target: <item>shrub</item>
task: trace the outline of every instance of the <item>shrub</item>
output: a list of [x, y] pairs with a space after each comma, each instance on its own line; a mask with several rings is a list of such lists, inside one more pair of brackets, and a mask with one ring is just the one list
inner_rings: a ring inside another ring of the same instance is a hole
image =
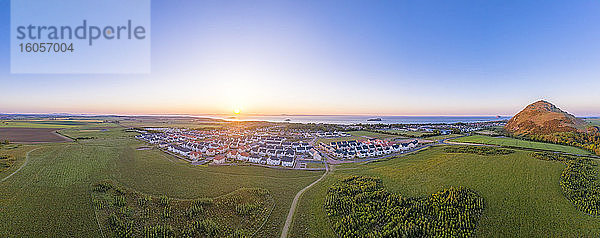
[[170, 199], [165, 195], [161, 195], [159, 198], [159, 204], [163, 206], [168, 206], [170, 201]]
[[380, 179], [376, 178], [353, 176], [345, 179], [329, 188], [325, 202], [326, 215], [331, 219], [335, 233], [340, 237], [468, 237], [472, 236], [484, 208], [483, 198], [467, 188], [450, 188], [428, 196], [412, 198], [405, 198], [398, 194], [393, 194], [384, 190]]
[[96, 184], [93, 188], [93, 191], [100, 192], [105, 192], [113, 188], [113, 184], [105, 181], [106, 182], [101, 182]]
[[144, 234], [145, 238], [168, 238], [175, 237], [174, 231], [172, 227], [169, 225], [160, 225], [159, 223], [159, 225], [147, 227], [144, 228]]
[[113, 205], [119, 207], [125, 206], [126, 204], [126, 200], [125, 196], [121, 195], [116, 195], [114, 196], [113, 197]]
[[566, 168], [561, 175], [560, 183], [563, 193], [575, 206], [579, 210], [585, 213], [596, 216], [600, 215], [600, 181], [598, 180], [599, 174], [597, 163], [590, 159], [584, 158], [586, 159], [578, 159], [569, 161]]
[[241, 216], [247, 216], [252, 214], [253, 212], [257, 211], [260, 207], [260, 205], [259, 204], [255, 204], [243, 203], [245, 204], [240, 204], [236, 205], [235, 209], [237, 214]]
[[514, 150], [500, 148], [488, 146], [451, 146], [445, 148], [444, 151], [448, 153], [466, 153], [482, 155], [488, 156], [491, 155], [505, 155], [509, 154], [514, 153]]
[[195, 237], [199, 236], [204, 235], [208, 237], [219, 237], [220, 235], [221, 230], [217, 223], [210, 219], [204, 219], [206, 220], [199, 221], [195, 221], [188, 225], [188, 226], [184, 231], [184, 236], [191, 237]]

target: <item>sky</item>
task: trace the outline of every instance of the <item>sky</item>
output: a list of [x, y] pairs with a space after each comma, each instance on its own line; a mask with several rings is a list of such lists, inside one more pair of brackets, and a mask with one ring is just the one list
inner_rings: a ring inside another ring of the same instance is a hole
[[10, 74], [10, 0], [0, 0], [0, 113], [192, 114], [230, 114], [237, 108], [244, 114], [381, 115], [512, 115], [534, 101], [544, 99], [577, 116], [600, 116], [600, 23], [600, 1], [477, 1], [189, 1], [151, 1], [151, 74]]

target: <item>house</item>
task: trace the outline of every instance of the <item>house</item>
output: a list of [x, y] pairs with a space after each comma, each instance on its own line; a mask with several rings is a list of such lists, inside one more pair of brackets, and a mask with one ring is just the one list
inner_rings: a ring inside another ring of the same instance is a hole
[[230, 159], [237, 159], [238, 155], [238, 151], [236, 150], [232, 150], [227, 153], [227, 158]]
[[272, 156], [273, 157], [269, 157], [267, 160], [267, 164], [270, 165], [280, 165], [281, 160], [279, 158]]
[[172, 145], [168, 147], [168, 150], [174, 153], [180, 154], [186, 156], [188, 156], [191, 151], [189, 149], [176, 145]]
[[217, 150], [213, 148], [210, 148], [206, 150], [206, 155], [209, 156], [215, 156], [217, 152]]
[[216, 164], [222, 164], [226, 162], [226, 157], [223, 155], [218, 155], [213, 159], [213, 163]]
[[247, 152], [242, 152], [238, 154], [237, 159], [240, 160], [244, 161], [248, 161], [250, 157], [250, 154]]
[[288, 167], [292, 167], [294, 166], [294, 162], [295, 162], [293, 157], [284, 156], [281, 160], [281, 165], [284, 166]]
[[261, 158], [259, 156], [255, 155], [251, 155], [248, 159], [249, 162], [259, 164], [261, 162]]
[[189, 155], [191, 160], [194, 161], [196, 161], [202, 158], [202, 156], [201, 158], [202, 154], [201, 152], [193, 151], [189, 153], [191, 154]]

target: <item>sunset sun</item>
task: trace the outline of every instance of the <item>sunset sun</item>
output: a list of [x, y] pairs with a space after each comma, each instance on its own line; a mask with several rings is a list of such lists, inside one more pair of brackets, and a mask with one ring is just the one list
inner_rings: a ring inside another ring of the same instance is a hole
[[235, 108], [234, 110], [234, 114], [240, 114], [241, 110], [239, 108]]

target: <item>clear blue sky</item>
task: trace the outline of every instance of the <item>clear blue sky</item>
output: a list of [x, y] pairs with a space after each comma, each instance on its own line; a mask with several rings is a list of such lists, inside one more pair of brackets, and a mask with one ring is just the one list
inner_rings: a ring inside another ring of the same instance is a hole
[[511, 115], [537, 99], [545, 99], [568, 111], [580, 116], [600, 115], [600, 1], [493, 1], [337, 1], [152, 1], [152, 73], [148, 75], [11, 75], [9, 50], [10, 4], [8, 0], [0, 0], [0, 112], [65, 112], [143, 114], [152, 113], [228, 113], [239, 107], [244, 113], [422, 115]]

